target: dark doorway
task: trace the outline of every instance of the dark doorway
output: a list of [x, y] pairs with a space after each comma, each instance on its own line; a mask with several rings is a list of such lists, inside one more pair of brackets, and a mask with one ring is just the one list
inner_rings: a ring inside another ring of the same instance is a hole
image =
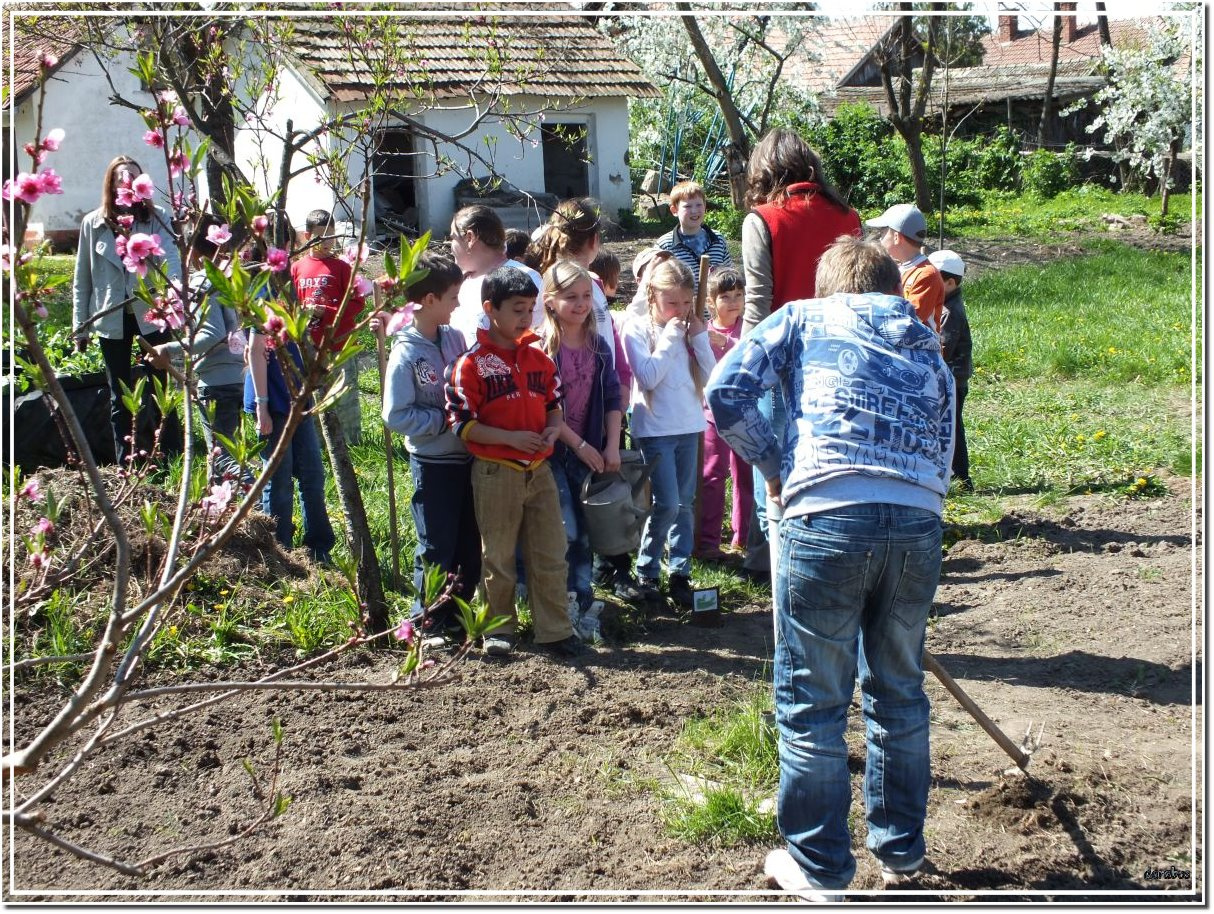
[[585, 124], [558, 123], [542, 126], [541, 131], [544, 161], [545, 191], [563, 199], [589, 196], [588, 130]]
[[372, 158], [372, 172], [376, 238], [396, 238], [403, 232], [415, 235], [418, 230], [418, 216], [415, 177], [415, 161], [413, 137], [407, 130], [390, 130], [381, 131]]

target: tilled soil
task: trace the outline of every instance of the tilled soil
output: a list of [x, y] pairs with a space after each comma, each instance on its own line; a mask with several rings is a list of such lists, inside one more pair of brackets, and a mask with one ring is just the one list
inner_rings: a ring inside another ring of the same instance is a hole
[[[281, 789], [294, 799], [286, 815], [228, 847], [163, 864], [143, 880], [122, 876], [18, 832], [5, 892], [8, 901], [66, 899], [81, 890], [151, 893], [147, 900], [332, 900], [336, 892], [367, 900], [507, 900], [518, 891], [571, 900], [606, 891], [613, 900], [776, 900], [764, 883], [761, 864], [769, 845], [725, 848], [687, 844], [666, 834], [652, 785], [671, 781], [666, 757], [685, 722], [762, 689], [772, 652], [770, 611], [759, 604], [728, 614], [720, 628], [699, 628], [660, 616], [625, 640], [608, 612], [606, 645], [586, 661], [558, 662], [525, 646], [506, 661], [467, 660], [457, 680], [421, 692], [248, 694], [171, 726], [145, 732], [97, 755], [46, 807], [48, 828], [102, 853], [134, 861], [176, 845], [226, 840], [253, 821], [261, 811], [241, 759], [253, 758], [261, 772], [272, 755], [271, 720], [280, 718], [286, 731]], [[1036, 510], [1024, 495], [998, 523], [967, 527], [946, 558], [927, 646], [992, 719], [1017, 741], [1029, 729], [1042, 740], [1025, 776], [931, 677], [933, 781], [927, 827], [929, 861], [914, 900], [1044, 899], [1200, 897], [1201, 851], [1192, 838], [1201, 810], [1193, 779], [1202, 670], [1201, 638], [1194, 639], [1194, 586], [1201, 572], [1190, 480], [1171, 479], [1169, 496], [1138, 501], [1087, 495]], [[64, 696], [45, 686], [21, 685], [10, 697], [18, 744], [54, 711]], [[395, 664], [383, 653], [351, 656], [324, 675], [335, 680], [389, 681]], [[866, 850], [858, 788], [853, 813], [857, 892], [876, 892], [880, 875]], [[852, 772], [863, 770], [863, 736], [853, 707]]]

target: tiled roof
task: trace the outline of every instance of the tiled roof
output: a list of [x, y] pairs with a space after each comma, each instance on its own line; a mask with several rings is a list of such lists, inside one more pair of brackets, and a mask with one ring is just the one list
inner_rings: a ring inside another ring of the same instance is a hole
[[[1052, 23], [1041, 29], [1020, 31], [1012, 41], [1000, 41], [997, 31], [983, 37], [983, 65], [997, 67], [1014, 66], [1026, 64], [1049, 64], [1052, 50]], [[1086, 61], [1094, 63], [1102, 58], [1098, 29], [1095, 23], [1078, 26], [1074, 41], [1059, 45], [1059, 63]], [[1145, 33], [1140, 21], [1110, 19], [1108, 25], [1114, 46], [1121, 47], [1141, 41]]]
[[[594, 18], [567, 14], [473, 15], [470, 9], [457, 16], [447, 14], [428, 16], [413, 10], [400, 18], [398, 42], [413, 51], [397, 71], [394, 85], [417, 92], [423, 97], [449, 97], [463, 95], [473, 87], [557, 98], [660, 96], [636, 64], [625, 58], [595, 26]], [[293, 56], [340, 101], [355, 101], [367, 97], [370, 75], [365, 65], [352, 54], [340, 23], [330, 18], [294, 18]], [[501, 65], [495, 69], [490, 62], [500, 53]]]
[[804, 42], [804, 51], [788, 61], [785, 68], [786, 78], [801, 88], [816, 93], [828, 92], [840, 85], [865, 58], [878, 42], [899, 21], [895, 16], [870, 16], [861, 18], [823, 20], [817, 29], [809, 33]]
[[13, 80], [11, 96], [13, 104], [20, 104], [35, 88], [40, 67], [39, 62], [44, 52], [58, 58], [57, 70], [78, 48], [75, 39], [80, 32], [79, 26], [62, 14], [40, 22], [33, 16], [18, 17], [15, 30], [5, 30], [0, 65], [0, 85], [7, 83], [9, 74], [9, 59], [13, 61]]

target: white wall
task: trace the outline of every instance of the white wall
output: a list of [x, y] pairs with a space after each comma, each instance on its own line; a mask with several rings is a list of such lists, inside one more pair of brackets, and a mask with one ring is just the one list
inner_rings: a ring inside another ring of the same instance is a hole
[[[30, 223], [42, 223], [45, 233], [77, 231], [82, 217], [100, 205], [102, 181], [109, 162], [122, 153], [134, 158], [152, 177], [159, 191], [167, 188], [167, 170], [163, 150], [149, 147], [141, 139], [147, 127], [136, 111], [106, 103], [113, 91], [92, 54], [78, 51], [60, 67], [47, 85], [42, 121], [42, 137], [57, 126], [66, 132], [58, 152], [49, 153], [41, 169], [53, 168], [63, 181], [62, 195], [44, 195], [33, 205]], [[8, 134], [6, 121], [5, 146], [11, 135], [14, 140], [18, 171], [31, 171], [32, 163], [20, 147], [35, 139], [38, 98], [37, 89], [18, 108], [14, 118], [15, 136]], [[138, 78], [127, 71], [134, 61], [125, 54], [108, 67], [121, 96], [150, 106], [155, 102], [151, 94], [140, 90]], [[168, 209], [167, 200], [158, 197], [156, 202]]]

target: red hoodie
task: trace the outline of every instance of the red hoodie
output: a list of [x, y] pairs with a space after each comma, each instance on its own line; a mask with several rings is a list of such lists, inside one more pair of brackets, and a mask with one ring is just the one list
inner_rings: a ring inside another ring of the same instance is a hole
[[334, 256], [316, 257], [307, 255], [294, 262], [290, 271], [298, 301], [314, 309], [309, 328], [314, 345], [320, 346], [328, 327], [335, 324], [332, 347], [338, 349], [353, 329], [364, 307], [364, 299], [352, 288], [339, 315], [338, 308], [354, 280], [354, 269], [346, 262]]
[[519, 470], [535, 468], [552, 453], [552, 446], [535, 454], [526, 454], [508, 446], [484, 444], [469, 440], [468, 432], [477, 421], [494, 428], [514, 431], [523, 430], [543, 433], [549, 412], [560, 408], [561, 392], [556, 365], [542, 350], [530, 344], [539, 338], [530, 331], [517, 341], [516, 349], [509, 349], [492, 344], [487, 330], [479, 329], [475, 344], [451, 365], [446, 386], [447, 411], [450, 425], [474, 456], [505, 464]]

